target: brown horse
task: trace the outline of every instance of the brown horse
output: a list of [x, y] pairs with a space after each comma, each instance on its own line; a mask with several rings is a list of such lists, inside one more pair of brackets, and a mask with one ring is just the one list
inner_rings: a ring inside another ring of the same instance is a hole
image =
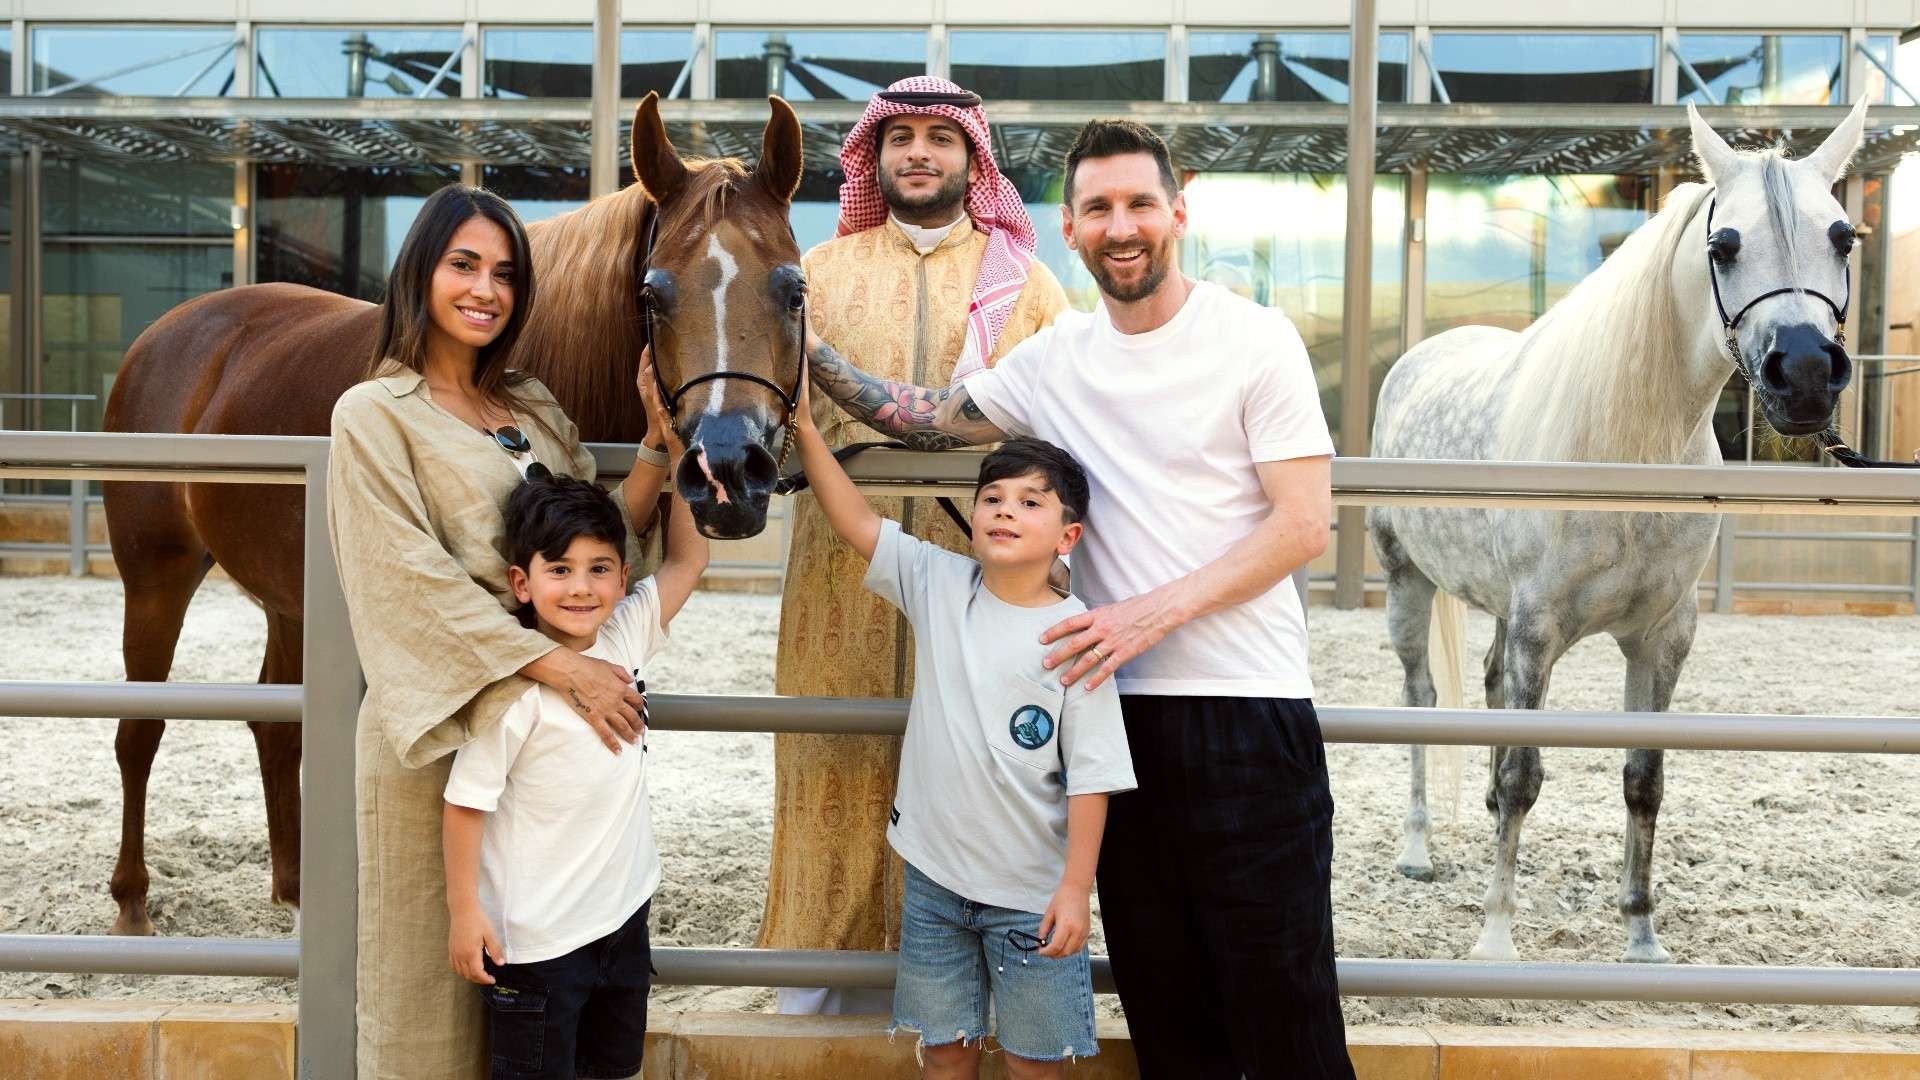
[[[676, 423], [697, 465], [678, 485], [711, 535], [751, 535], [763, 528], [770, 481], [756, 482], [785, 438], [784, 396], [770, 389], [797, 379], [803, 316], [794, 301], [798, 256], [786, 218], [802, 169], [800, 127], [792, 108], [775, 97], [758, 168], [750, 172], [731, 160], [684, 162], [669, 141], [651, 93], [636, 111], [631, 161], [640, 184], [528, 229], [540, 288], [511, 362], [548, 386], [587, 441], [640, 441], [647, 425], [635, 384], [649, 307], [661, 325], [653, 335], [657, 370], [670, 388], [719, 370], [734, 376], [697, 383]], [[365, 376], [380, 317], [376, 306], [301, 286], [270, 284], [225, 290], [185, 303], [160, 318], [128, 349], [103, 425], [109, 431], [325, 436], [336, 398]], [[189, 600], [216, 563], [263, 606], [269, 626], [261, 682], [298, 683], [302, 678], [303, 505], [300, 490], [283, 486], [114, 482], [103, 485], [113, 551], [125, 587], [124, 656], [128, 680], [166, 680]], [[144, 844], [145, 791], [164, 720], [122, 719], [115, 744], [124, 796], [121, 847], [110, 890], [119, 907], [113, 933], [150, 935]], [[252, 723], [265, 789], [274, 902], [298, 907], [300, 727]], [[643, 274], [657, 286], [642, 304]]]

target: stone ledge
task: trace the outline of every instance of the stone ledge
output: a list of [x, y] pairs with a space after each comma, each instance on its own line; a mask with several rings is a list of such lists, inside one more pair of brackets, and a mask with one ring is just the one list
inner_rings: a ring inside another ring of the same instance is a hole
[[[1805, 1080], [1812, 1077], [1844, 1077], [1848, 1080], [1909, 1080], [1920, 1075], [1920, 1036], [1635, 1029], [1433, 1027], [1355, 1027], [1348, 1030], [1350, 1052], [1360, 1080], [1728, 1080]], [[290, 1006], [70, 1000], [0, 1000], [0, 1074], [11, 1080], [187, 1080], [293, 1080], [295, 1009]], [[650, 1019], [644, 1080], [911, 1077], [917, 1073], [912, 1035], [889, 1038], [883, 1018], [656, 1012]], [[1102, 1053], [1070, 1068], [1069, 1075], [1086, 1080], [1128, 1080], [1136, 1075], [1124, 1020], [1101, 1020], [1098, 1027]], [[997, 1055], [988, 1056], [984, 1080], [1004, 1078]]]
[[293, 1080], [295, 1047], [295, 1010], [291, 1006], [203, 1004], [105, 1000], [0, 1000], [0, 1074], [11, 1080], [91, 1080], [106, 1077], [149, 1080]]

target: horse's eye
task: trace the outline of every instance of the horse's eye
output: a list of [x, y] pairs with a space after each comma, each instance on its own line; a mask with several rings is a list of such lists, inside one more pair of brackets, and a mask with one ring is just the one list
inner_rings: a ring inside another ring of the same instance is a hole
[[1741, 246], [1741, 239], [1738, 231], [1731, 228], [1723, 228], [1716, 231], [1708, 237], [1707, 245], [1709, 257], [1713, 262], [1723, 265], [1731, 262], [1737, 255]]
[[804, 311], [807, 298], [805, 287], [796, 287], [789, 292], [787, 303], [790, 312], [797, 313]]
[[1839, 256], [1845, 258], [1850, 254], [1854, 247], [1857, 237], [1856, 229], [1848, 222], [1841, 220], [1833, 223], [1828, 230], [1829, 238]]

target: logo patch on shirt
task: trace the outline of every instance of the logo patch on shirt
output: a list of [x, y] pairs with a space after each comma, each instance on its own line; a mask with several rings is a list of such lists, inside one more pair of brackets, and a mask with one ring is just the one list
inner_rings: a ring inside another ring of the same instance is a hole
[[1036, 705], [1025, 705], [1015, 710], [1010, 719], [1010, 736], [1017, 745], [1028, 750], [1035, 750], [1044, 746], [1052, 739], [1055, 729], [1055, 721], [1047, 711]]

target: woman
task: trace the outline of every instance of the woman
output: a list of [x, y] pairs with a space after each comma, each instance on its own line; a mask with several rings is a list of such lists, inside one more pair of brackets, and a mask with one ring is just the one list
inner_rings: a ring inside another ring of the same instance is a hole
[[[529, 470], [546, 469], [591, 479], [597, 471], [574, 426], [541, 383], [505, 367], [536, 290], [525, 229], [509, 205], [489, 191], [455, 184], [440, 189], [424, 204], [396, 259], [368, 380], [346, 391], [333, 411], [328, 507], [333, 543], [368, 689], [359, 715], [356, 740], [357, 835], [359, 845], [358, 1072], [362, 1080], [468, 1078], [485, 1074], [486, 1044], [482, 1001], [446, 964], [447, 911], [441, 870], [440, 815], [452, 750], [492, 724], [533, 679], [566, 693], [614, 753], [637, 737], [641, 699], [624, 670], [560, 646], [514, 618], [503, 547], [503, 506]], [[633, 524], [649, 522], [664, 474], [663, 424], [650, 368], [643, 364], [638, 385], [656, 420], [619, 500]]]

